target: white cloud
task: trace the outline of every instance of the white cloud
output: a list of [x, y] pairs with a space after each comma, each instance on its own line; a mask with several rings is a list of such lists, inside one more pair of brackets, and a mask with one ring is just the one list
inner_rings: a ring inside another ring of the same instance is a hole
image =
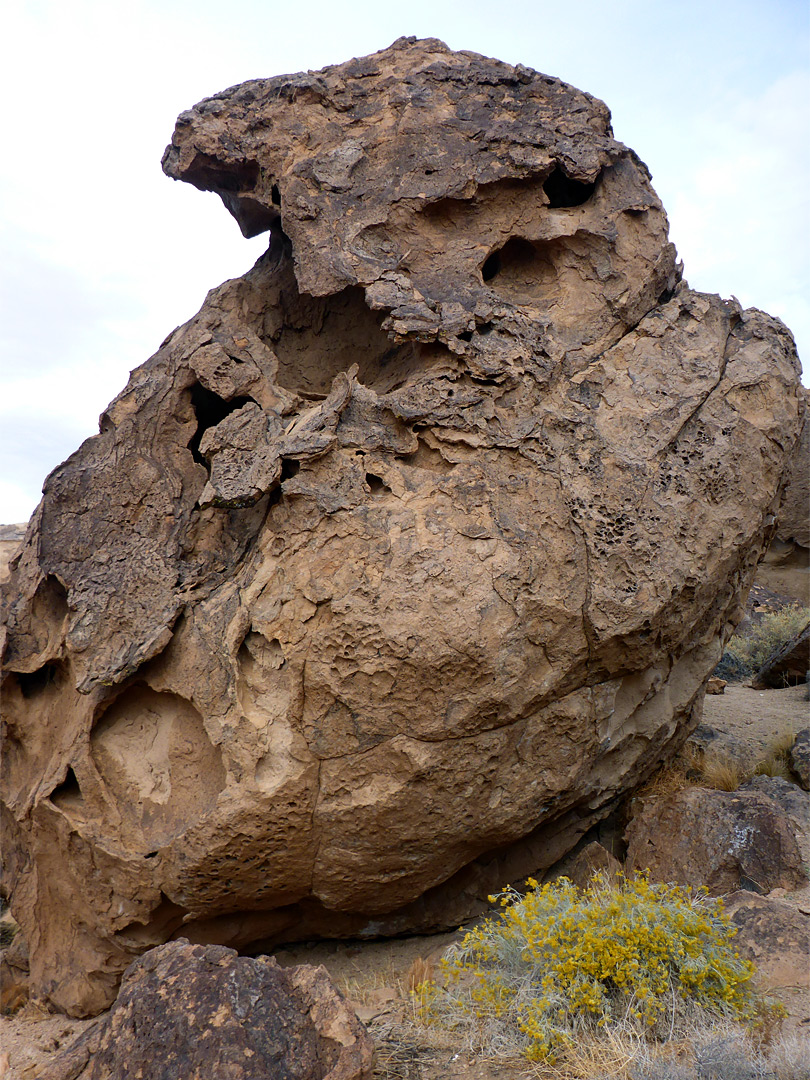
[[810, 98], [810, 74], [796, 71], [775, 81], [757, 96], [732, 98], [696, 118], [693, 136], [695, 159], [681, 171], [658, 185], [671, 219], [672, 234], [686, 265], [686, 275], [693, 287], [738, 297], [744, 304], [757, 306], [782, 316], [796, 335], [801, 350], [810, 351], [810, 327], [806, 297], [810, 291], [810, 129], [807, 102]]

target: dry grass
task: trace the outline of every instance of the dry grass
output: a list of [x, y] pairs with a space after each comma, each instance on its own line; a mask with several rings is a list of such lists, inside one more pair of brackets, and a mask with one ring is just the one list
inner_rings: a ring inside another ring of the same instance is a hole
[[356, 1004], [365, 1005], [374, 1005], [378, 1004], [376, 999], [381, 991], [392, 990], [399, 999], [407, 999], [410, 988], [403, 985], [403, 980], [391, 969], [382, 971], [378, 970], [372, 973], [360, 972], [355, 976], [346, 975], [341, 978], [336, 979], [336, 984], [343, 995]]
[[791, 728], [787, 728], [773, 739], [765, 749], [762, 757], [753, 766], [747, 766], [740, 760], [722, 752], [703, 752], [688, 741], [674, 760], [665, 763], [636, 793], [636, 797], [644, 799], [669, 795], [690, 786], [700, 786], [728, 792], [736, 791], [742, 784], [756, 776], [779, 777], [794, 783], [795, 779], [790, 766], [790, 752], [795, 740], [795, 731]]
[[729, 792], [736, 791], [751, 775], [750, 771], [745, 769], [739, 761], [729, 757], [718, 755], [705, 755], [702, 764], [700, 783], [704, 786], [717, 790]]
[[[529, 1063], [513, 1049], [493, 1044], [476, 1055], [476, 1060], [490, 1064], [492, 1079], [516, 1075], [522, 1080], [810, 1080], [810, 1042], [807, 1037], [770, 1030], [770, 1039], [755, 1036], [741, 1026], [724, 1020], [709, 1020], [699, 1014], [674, 1028], [670, 1039], [662, 1043], [648, 1042], [628, 1025], [616, 1022], [597, 1035], [584, 1033], [554, 1062]], [[378, 1068], [374, 1076], [380, 1080], [444, 1080], [446, 1074], [441, 1065], [441, 1049], [448, 1047], [447, 1033], [414, 1022], [414, 1029], [402, 1024], [379, 1041]], [[462, 1041], [455, 1032], [449, 1034], [457, 1049]]]
[[[681, 1024], [664, 1043], [648, 1043], [626, 1024], [613, 1024], [598, 1034], [584, 1034], [554, 1062], [530, 1063], [513, 1050], [493, 1044], [476, 1055], [476, 1060], [490, 1065], [492, 1080], [514, 1076], [524, 1080], [810, 1080], [810, 1042], [794, 1033], [784, 1036], [772, 1030], [770, 1040], [759, 1039], [738, 1025], [721, 1020], [708, 1022], [696, 1014], [687, 1024]], [[442, 1080], [448, 1075], [441, 1063], [447, 1059], [447, 1047], [463, 1048], [458, 1033], [439, 1030], [414, 1020], [374, 1031], [377, 1054], [375, 1080]]]

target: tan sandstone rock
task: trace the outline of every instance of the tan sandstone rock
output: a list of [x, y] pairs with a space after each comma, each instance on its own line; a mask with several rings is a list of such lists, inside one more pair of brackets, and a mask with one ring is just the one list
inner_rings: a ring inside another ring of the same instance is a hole
[[370, 935], [457, 925], [508, 880], [552, 866], [602, 814], [679, 746], [699, 718], [703, 690], [774, 523], [785, 466], [799, 432], [798, 364], [791, 336], [778, 319], [685, 287], [646, 166], [613, 138], [605, 104], [555, 79], [428, 41], [402, 39], [381, 53], [318, 72], [243, 83], [182, 114], [163, 162], [168, 174], [219, 193], [247, 236], [270, 228], [271, 246], [247, 275], [212, 290], [198, 316], [173, 332], [101, 417], [101, 430], [50, 476], [5, 591], [4, 873], [14, 913], [30, 942], [32, 990], [77, 1015], [107, 1006], [131, 958], [174, 935], [256, 951], [315, 935]]
[[26, 532], [26, 523], [0, 525], [0, 582], [5, 581], [10, 575], [9, 564], [20, 548]]

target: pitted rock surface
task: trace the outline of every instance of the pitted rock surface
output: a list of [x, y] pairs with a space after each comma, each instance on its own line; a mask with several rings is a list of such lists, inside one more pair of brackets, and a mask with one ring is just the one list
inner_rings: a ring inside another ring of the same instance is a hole
[[4, 880], [31, 948], [31, 985], [59, 1007], [81, 1015], [108, 1005], [131, 958], [174, 935], [252, 949], [313, 936], [395, 933], [458, 925], [507, 880], [551, 866], [620, 798], [680, 745], [699, 718], [702, 692], [773, 528], [786, 466], [799, 433], [798, 364], [791, 335], [777, 319], [686, 287], [646, 167], [613, 137], [605, 104], [555, 79], [428, 41], [401, 40], [379, 54], [314, 73], [252, 81], [208, 99], [181, 116], [163, 165], [169, 174], [219, 192], [247, 235], [270, 228], [270, 247], [248, 274], [212, 290], [198, 316], [172, 333], [101, 417], [101, 430], [50, 476], [5, 590]]

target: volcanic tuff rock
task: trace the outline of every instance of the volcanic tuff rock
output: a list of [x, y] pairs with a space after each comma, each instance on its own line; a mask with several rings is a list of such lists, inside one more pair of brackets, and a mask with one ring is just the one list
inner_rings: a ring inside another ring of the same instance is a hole
[[621, 796], [681, 743], [699, 718], [702, 687], [720, 655], [720, 633], [736, 619], [779, 503], [783, 472], [799, 431], [798, 366], [791, 334], [769, 315], [685, 287], [646, 167], [612, 136], [606, 106], [558, 80], [429, 41], [401, 40], [379, 54], [313, 73], [245, 82], [182, 113], [163, 163], [168, 174], [219, 193], [247, 236], [269, 228], [271, 245], [248, 274], [212, 290], [198, 316], [172, 334], [101, 417], [100, 431], [49, 477], [6, 591], [4, 857], [13, 910], [30, 941], [32, 987], [76, 1014], [106, 1006], [132, 956], [175, 935], [253, 950], [308, 936], [381, 933], [455, 925], [506, 880], [552, 865]]

